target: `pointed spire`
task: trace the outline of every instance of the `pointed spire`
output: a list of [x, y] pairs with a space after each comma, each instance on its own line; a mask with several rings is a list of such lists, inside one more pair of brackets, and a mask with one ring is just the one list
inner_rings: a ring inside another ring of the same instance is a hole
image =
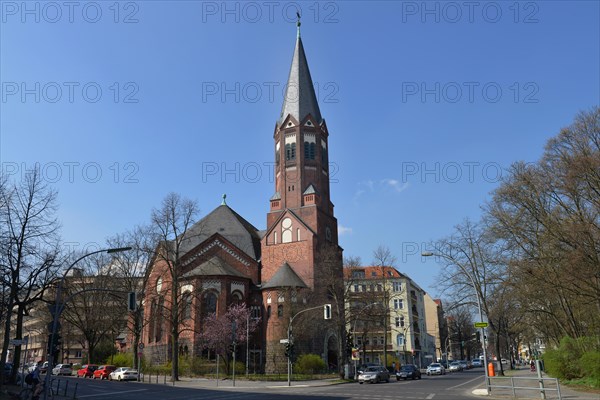
[[290, 113], [296, 120], [301, 121], [310, 113], [320, 125], [322, 119], [309, 69], [300, 34], [300, 16], [298, 13], [298, 20], [297, 24], [298, 32], [296, 44], [289, 75], [286, 87], [284, 100], [280, 117], [279, 124], [283, 122]]

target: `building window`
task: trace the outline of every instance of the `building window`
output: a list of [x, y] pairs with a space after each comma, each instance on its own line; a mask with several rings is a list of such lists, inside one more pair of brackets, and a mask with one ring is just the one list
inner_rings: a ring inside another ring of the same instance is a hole
[[260, 311], [260, 306], [252, 306], [251, 309], [251, 318], [254, 319], [259, 319], [260, 317], [261, 312]]
[[377, 275], [375, 271], [372, 271], [371, 274], [372, 277], [376, 277]]
[[314, 160], [315, 158], [315, 143], [306, 141], [304, 143], [304, 155], [305, 159]]
[[283, 306], [284, 305], [280, 304], [277, 307], [277, 314], [278, 318], [284, 317], [283, 316]]
[[377, 291], [379, 292], [383, 291], [383, 289], [382, 284], [377, 284]]
[[277, 231], [275, 231], [273, 235], [274, 241], [274, 242], [272, 243], [277, 244]]
[[203, 313], [205, 316], [216, 313], [217, 307], [217, 297], [215, 293], [213, 292], [208, 292], [204, 294], [203, 304], [204, 306], [204, 311]]
[[395, 325], [396, 327], [400, 327], [400, 317], [396, 317], [395, 320]]
[[403, 309], [403, 299], [394, 299], [394, 309]]
[[297, 228], [297, 241], [300, 241], [301, 239], [301, 235], [300, 228]]
[[281, 227], [282, 225], [282, 243], [288, 243], [292, 242], [292, 222], [291, 218], [285, 218], [282, 222]]
[[183, 293], [182, 298], [182, 320], [186, 320], [191, 318], [192, 302], [192, 297], [190, 292], [188, 291], [187, 291]]
[[393, 282], [393, 291], [396, 292], [401, 292], [402, 288], [401, 282]]
[[270, 318], [271, 314], [271, 308], [270, 304], [267, 308], [267, 319]]
[[238, 291], [232, 293], [232, 304], [241, 304], [242, 302], [242, 294]]
[[397, 337], [397, 345], [400, 346], [404, 346], [405, 342], [404, 335], [402, 334], [398, 334]]
[[356, 271], [352, 271], [352, 278], [358, 279], [363, 278], [365, 278], [365, 271], [358, 271], [354, 270]]
[[400, 327], [404, 327], [405, 325], [405, 321], [404, 316], [401, 316], [400, 319]]
[[356, 284], [354, 286], [354, 292], [359, 292], [359, 286], [360, 285]]
[[77, 358], [81, 358], [82, 356], [82, 351], [80, 350], [76, 350], [75, 353], [75, 357]]
[[392, 277], [393, 275], [392, 271], [387, 271], [389, 277]]
[[367, 286], [368, 285], [364, 284], [361, 286], [363, 292], [366, 292], [367, 290]]
[[295, 160], [296, 156], [296, 144], [294, 141], [293, 143], [289, 143], [285, 145], [286, 153], [286, 159], [287, 161], [291, 160]]

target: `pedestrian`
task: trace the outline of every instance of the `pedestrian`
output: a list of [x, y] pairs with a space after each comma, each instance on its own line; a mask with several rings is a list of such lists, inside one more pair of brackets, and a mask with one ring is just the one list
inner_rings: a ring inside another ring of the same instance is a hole
[[536, 370], [535, 361], [532, 359], [530, 362], [530, 370], [531, 372], [535, 372]]

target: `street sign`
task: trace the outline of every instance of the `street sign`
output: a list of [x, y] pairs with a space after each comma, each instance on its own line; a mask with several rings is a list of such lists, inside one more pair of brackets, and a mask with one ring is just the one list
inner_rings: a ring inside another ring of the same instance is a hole
[[142, 350], [144, 348], [144, 344], [141, 342], [139, 343], [138, 344], [138, 349]]
[[474, 325], [475, 328], [484, 328], [488, 327], [488, 323], [486, 322], [475, 322]]
[[20, 346], [25, 343], [25, 341], [21, 339], [10, 339], [9, 342], [10, 345], [16, 346]]
[[357, 348], [353, 348], [352, 351], [352, 359], [353, 361], [357, 361], [360, 360], [359, 349]]
[[287, 339], [280, 339], [280, 343], [282, 344], [286, 344], [290, 341]]

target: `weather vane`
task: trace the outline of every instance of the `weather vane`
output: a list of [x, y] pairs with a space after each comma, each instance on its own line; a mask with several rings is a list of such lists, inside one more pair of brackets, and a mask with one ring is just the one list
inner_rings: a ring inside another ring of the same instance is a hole
[[296, 12], [297, 18], [297, 32], [299, 38], [300, 36], [300, 31], [301, 21], [300, 23], [301, 16], [299, 11]]

